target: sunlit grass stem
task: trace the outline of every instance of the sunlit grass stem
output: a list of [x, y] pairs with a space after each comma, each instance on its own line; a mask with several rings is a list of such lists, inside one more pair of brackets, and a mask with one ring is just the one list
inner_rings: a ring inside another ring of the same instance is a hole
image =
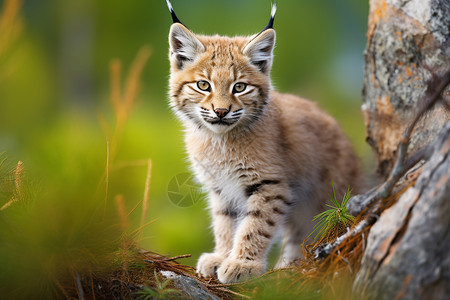
[[141, 226], [142, 230], [140, 231], [139, 236], [138, 242], [139, 244], [142, 238], [142, 233], [147, 215], [148, 209], [148, 204], [150, 188], [151, 177], [152, 163], [151, 159], [148, 159], [147, 175], [146, 176], [144, 193], [142, 207]]
[[22, 196], [23, 178], [23, 170], [24, 166], [22, 161], [19, 161], [14, 171], [15, 192], [12, 198], [0, 208], [0, 211], [2, 211], [9, 207], [15, 202], [19, 201], [20, 200]]
[[135, 104], [135, 101], [139, 87], [139, 80], [144, 67], [148, 60], [151, 54], [151, 51], [149, 47], [142, 47], [137, 56], [133, 62], [125, 80], [124, 92], [121, 91], [121, 74], [122, 66], [121, 61], [117, 59], [113, 59], [110, 64], [110, 72], [111, 92], [110, 101], [115, 113], [115, 125], [111, 140], [111, 161], [114, 161], [123, 133], [125, 125]]
[[123, 195], [119, 194], [120, 195], [116, 195], [115, 199], [116, 201], [118, 212], [120, 220], [120, 225], [122, 229], [122, 230], [126, 230], [127, 226], [127, 214], [125, 213], [124, 200]]
[[5, 0], [3, 3], [2, 10], [0, 13], [0, 59], [12, 45], [19, 36], [22, 30], [23, 25], [20, 19], [20, 10], [22, 6], [22, 0]]
[[126, 123], [135, 104], [135, 101], [139, 87], [139, 82], [141, 74], [151, 54], [151, 50], [148, 46], [144, 46], [140, 50], [131, 67], [126, 77], [125, 82], [124, 93], [122, 93], [121, 84], [122, 62], [118, 59], [113, 59], [110, 63], [110, 102], [114, 111], [115, 119], [114, 130], [111, 132], [110, 127], [101, 113], [99, 116], [99, 121], [103, 129], [107, 136], [107, 161], [104, 176], [106, 189], [105, 194], [104, 212], [106, 213], [108, 194], [109, 176], [110, 169], [114, 162]]

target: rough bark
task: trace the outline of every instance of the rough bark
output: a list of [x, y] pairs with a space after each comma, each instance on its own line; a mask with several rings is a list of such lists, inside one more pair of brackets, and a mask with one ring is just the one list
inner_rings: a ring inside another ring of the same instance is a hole
[[[368, 41], [365, 53], [363, 100], [363, 111], [366, 124], [367, 140], [373, 149], [377, 159], [377, 168], [380, 175], [385, 176], [389, 173], [395, 160], [396, 148], [402, 133], [414, 117], [418, 109], [418, 104], [426, 89], [427, 82], [430, 78], [430, 70], [436, 70], [450, 64], [450, 1], [446, 0], [370, 0], [370, 12], [367, 37]], [[409, 154], [414, 152], [434, 139], [442, 126], [450, 119], [450, 114], [442, 103], [433, 109], [418, 125], [410, 143]]]
[[360, 269], [355, 282], [355, 292], [360, 296], [364, 296], [370, 299], [450, 299], [450, 179], [450, 122], [448, 122], [442, 131], [430, 161], [425, 166], [414, 187], [409, 188], [394, 205], [383, 213], [378, 221], [371, 229]]
[[[436, 105], [423, 116], [416, 126], [408, 145], [407, 157], [427, 150], [425, 166], [415, 185], [406, 190], [397, 202], [383, 212], [370, 231], [360, 268], [353, 288], [359, 298], [378, 299], [450, 299], [450, 207], [450, 103], [449, 99], [450, 89], [448, 85]], [[370, 11], [368, 33], [368, 42], [365, 54], [364, 101], [363, 110], [366, 122], [367, 138], [376, 155], [378, 172], [385, 177], [391, 172], [396, 161], [398, 144], [406, 139], [402, 135], [420, 109], [427, 89], [436, 77], [432, 76], [442, 70], [448, 70], [450, 65], [450, 0], [370, 0]], [[383, 196], [375, 201], [361, 201], [355, 204], [371, 203], [382, 207]], [[361, 195], [361, 199], [369, 197], [378, 190], [374, 189], [365, 195]], [[360, 213], [367, 206], [354, 210]]]

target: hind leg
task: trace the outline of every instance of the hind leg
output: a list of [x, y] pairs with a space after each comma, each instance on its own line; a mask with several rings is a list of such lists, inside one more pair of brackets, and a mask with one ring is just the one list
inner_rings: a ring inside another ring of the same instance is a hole
[[292, 265], [299, 259], [303, 257], [303, 253], [302, 248], [304, 241], [313, 230], [314, 223], [312, 222], [312, 218], [310, 214], [307, 215], [295, 214], [296, 218], [292, 217], [288, 219], [288, 221], [285, 225], [285, 231], [286, 235], [283, 241], [283, 251], [275, 267], [276, 268], [283, 268], [288, 267]]
[[298, 259], [303, 257], [302, 252], [302, 246], [304, 234], [300, 231], [295, 232], [289, 232], [283, 241], [283, 247], [281, 255], [275, 266], [275, 269], [284, 268], [291, 266], [295, 263]]

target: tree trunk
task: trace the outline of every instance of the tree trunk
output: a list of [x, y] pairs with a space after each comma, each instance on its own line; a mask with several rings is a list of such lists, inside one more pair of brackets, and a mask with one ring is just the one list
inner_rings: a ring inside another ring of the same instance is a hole
[[[389, 173], [395, 160], [395, 151], [402, 133], [411, 121], [418, 109], [419, 101], [426, 89], [427, 82], [430, 78], [430, 69], [434, 70], [450, 65], [450, 0], [370, 0], [370, 12], [367, 37], [368, 41], [365, 54], [363, 101], [363, 111], [366, 124], [367, 140], [373, 149], [377, 159], [377, 168], [380, 175], [385, 176]], [[450, 117], [448, 110], [441, 104], [433, 109], [418, 125], [409, 148], [409, 153], [414, 152], [434, 139], [439, 131]]]
[[438, 141], [435, 145], [433, 154], [425, 166], [414, 187], [409, 188], [392, 207], [385, 211], [375, 225], [371, 228], [361, 266], [355, 281], [355, 291], [361, 298], [376, 299], [450, 299], [450, 180], [450, 120], [443, 129]]
[[[409, 188], [392, 207], [384, 211], [370, 231], [362, 261], [354, 285], [354, 290], [358, 296], [370, 299], [450, 299], [450, 122], [449, 103], [450, 87], [447, 86], [440, 101], [425, 115], [417, 125], [408, 147], [408, 154], [411, 155], [426, 145], [432, 145], [432, 153], [415, 185]], [[450, 0], [370, 0], [370, 9], [367, 46], [365, 54], [364, 98], [363, 111], [365, 118], [368, 142], [376, 153], [378, 173], [384, 177], [390, 173], [396, 160], [396, 150], [404, 131], [415, 117], [433, 73], [448, 69], [450, 65]]]

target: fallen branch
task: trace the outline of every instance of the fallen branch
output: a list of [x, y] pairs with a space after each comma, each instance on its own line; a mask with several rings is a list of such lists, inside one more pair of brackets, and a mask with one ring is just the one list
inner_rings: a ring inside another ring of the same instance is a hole
[[358, 223], [356, 226], [349, 230], [344, 234], [336, 239], [334, 242], [327, 244], [323, 244], [316, 248], [314, 252], [315, 256], [315, 259], [319, 259], [324, 258], [331, 254], [333, 250], [340, 246], [348, 238], [353, 237], [361, 232], [370, 225], [374, 224], [378, 217], [376, 215], [372, 215]]
[[155, 266], [158, 270], [164, 270], [172, 272], [178, 276], [177, 278], [182, 282], [189, 280], [195, 282], [203, 288], [204, 288], [215, 293], [220, 292], [225, 295], [229, 295], [229, 294], [243, 298], [249, 298], [244, 295], [234, 291], [228, 288], [234, 285], [240, 285], [238, 284], [228, 284], [212, 283], [206, 280], [207, 279], [199, 278], [189, 271], [195, 271], [195, 268], [178, 264], [175, 260], [190, 257], [192, 256], [189, 254], [168, 258], [153, 252], [141, 249], [140, 252], [143, 255], [144, 261]]

